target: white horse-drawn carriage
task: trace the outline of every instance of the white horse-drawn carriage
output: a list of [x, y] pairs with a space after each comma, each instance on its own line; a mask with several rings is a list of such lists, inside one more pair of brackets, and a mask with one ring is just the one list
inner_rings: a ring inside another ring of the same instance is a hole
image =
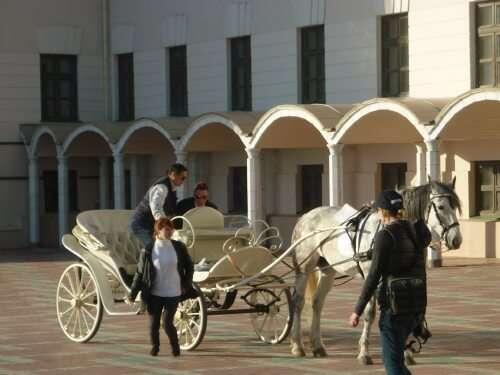
[[[182, 221], [182, 228], [176, 231], [177, 238], [185, 242], [195, 264], [194, 283], [199, 292], [199, 297], [181, 302], [174, 320], [178, 332], [180, 345], [183, 350], [191, 350], [200, 344], [206, 331], [208, 315], [236, 314], [249, 313], [252, 325], [260, 340], [273, 344], [283, 341], [288, 335], [292, 322], [292, 314], [290, 285], [271, 273], [269, 265], [276, 265], [276, 253], [282, 245], [278, 230], [263, 222], [251, 223], [243, 216], [224, 216], [218, 211], [208, 207], [192, 209], [177, 220]], [[67, 249], [78, 257], [79, 261], [68, 266], [61, 275], [57, 290], [57, 315], [60, 326], [67, 337], [74, 342], [87, 342], [95, 335], [99, 328], [104, 310], [109, 315], [132, 315], [140, 313], [140, 303], [132, 306], [123, 303], [129, 291], [125, 276], [134, 274], [140, 249], [139, 242], [127, 229], [132, 210], [97, 210], [80, 213], [71, 234], [64, 235], [62, 242]], [[243, 308], [232, 308], [238, 293], [242, 294]]]

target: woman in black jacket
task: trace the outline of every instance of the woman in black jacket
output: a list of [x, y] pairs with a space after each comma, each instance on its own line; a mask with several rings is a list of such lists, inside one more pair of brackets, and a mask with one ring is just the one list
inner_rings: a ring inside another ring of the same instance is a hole
[[131, 287], [131, 291], [128, 297], [129, 301], [134, 301], [139, 291], [141, 291], [142, 299], [146, 304], [150, 320], [150, 336], [152, 347], [150, 354], [155, 357], [158, 353], [160, 344], [159, 337], [160, 320], [163, 312], [164, 328], [170, 342], [173, 356], [180, 356], [180, 350], [176, 328], [173, 324], [173, 319], [175, 315], [179, 301], [185, 296], [192, 297], [197, 293], [193, 290], [192, 281], [194, 267], [186, 247], [182, 242], [171, 240], [171, 236], [174, 230], [172, 222], [166, 218], [157, 219], [154, 227], [155, 233], [155, 241], [147, 246], [141, 252], [136, 272]]
[[[423, 316], [426, 305], [426, 275], [424, 253], [423, 249], [430, 243], [430, 233], [425, 225], [418, 226], [419, 238], [415, 234], [415, 230], [411, 223], [402, 219], [403, 199], [400, 194], [395, 191], [388, 190], [382, 192], [375, 203], [381, 221], [384, 226], [375, 236], [372, 261], [369, 273], [366, 279], [354, 310], [349, 319], [350, 326], [356, 327], [367, 303], [376, 292], [380, 310], [379, 326], [383, 360], [387, 375], [406, 375], [411, 374], [404, 362], [404, 353], [407, 337], [417, 327]], [[405, 278], [405, 285], [415, 282], [418, 288], [409, 293], [409, 299], [394, 299], [390, 290], [391, 280], [396, 281], [396, 278]]]

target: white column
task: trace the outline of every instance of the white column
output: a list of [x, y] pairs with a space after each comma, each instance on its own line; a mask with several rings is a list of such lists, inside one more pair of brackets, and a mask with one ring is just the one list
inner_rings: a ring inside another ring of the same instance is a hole
[[113, 152], [113, 170], [114, 202], [114, 209], [125, 209], [125, 198], [124, 173], [123, 154], [120, 152]]
[[[426, 155], [426, 169], [432, 180], [440, 180], [440, 162], [438, 144], [438, 140], [425, 141], [427, 150]], [[442, 263], [442, 258], [441, 249], [434, 250], [430, 247], [428, 250], [427, 262], [429, 267], [441, 267]]]
[[130, 207], [134, 209], [137, 204], [138, 188], [138, 175], [139, 163], [138, 156], [136, 155], [131, 155], [130, 158]]
[[39, 227], [40, 223], [39, 220], [40, 216], [39, 205], [39, 173], [38, 156], [34, 155], [29, 157], [29, 198], [30, 220], [30, 243], [34, 245], [38, 244], [40, 239], [39, 234], [40, 234]]
[[426, 155], [426, 170], [428, 175], [434, 180], [440, 180], [440, 164], [438, 144], [438, 140], [431, 140], [425, 142], [427, 150]]
[[261, 174], [261, 170], [260, 149], [252, 148], [254, 149], [246, 148], [247, 156], [247, 196], [248, 218], [251, 220], [261, 219], [262, 197]]
[[58, 219], [59, 239], [60, 243], [64, 234], [68, 233], [68, 218], [69, 208], [68, 185], [68, 175], [67, 156], [60, 154], [59, 153], [57, 157], [58, 163]]
[[107, 157], [100, 157], [99, 160], [99, 208], [104, 209], [108, 208], [109, 194], [108, 180], [109, 178], [109, 166]]
[[[175, 153], [176, 157], [176, 162], [181, 164], [185, 166], [187, 166], [187, 159], [188, 153], [183, 151], [180, 151]], [[185, 183], [187, 182], [186, 180], [182, 186], [177, 187], [177, 196], [178, 200], [180, 200], [184, 198], [186, 193]], [[191, 171], [188, 171], [188, 176], [190, 172]]]
[[420, 143], [416, 145], [416, 172], [415, 185], [418, 186], [426, 184], [427, 180], [426, 175], [426, 155], [424, 147], [424, 145]]
[[327, 146], [329, 151], [329, 196], [329, 202], [330, 206], [337, 207], [343, 205], [343, 155], [342, 157], [343, 144], [331, 144]]

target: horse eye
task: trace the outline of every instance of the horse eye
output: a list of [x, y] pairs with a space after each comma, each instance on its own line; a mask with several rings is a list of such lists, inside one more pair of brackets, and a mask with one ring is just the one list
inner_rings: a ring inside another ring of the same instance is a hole
[[443, 210], [444, 208], [444, 206], [443, 205], [439, 205], [438, 208], [439, 210]]

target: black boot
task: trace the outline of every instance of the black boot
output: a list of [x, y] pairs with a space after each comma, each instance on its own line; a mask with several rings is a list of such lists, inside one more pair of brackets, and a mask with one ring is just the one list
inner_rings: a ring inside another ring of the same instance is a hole
[[157, 356], [159, 351], [159, 348], [155, 346], [153, 346], [150, 352], [150, 355], [153, 356]]

